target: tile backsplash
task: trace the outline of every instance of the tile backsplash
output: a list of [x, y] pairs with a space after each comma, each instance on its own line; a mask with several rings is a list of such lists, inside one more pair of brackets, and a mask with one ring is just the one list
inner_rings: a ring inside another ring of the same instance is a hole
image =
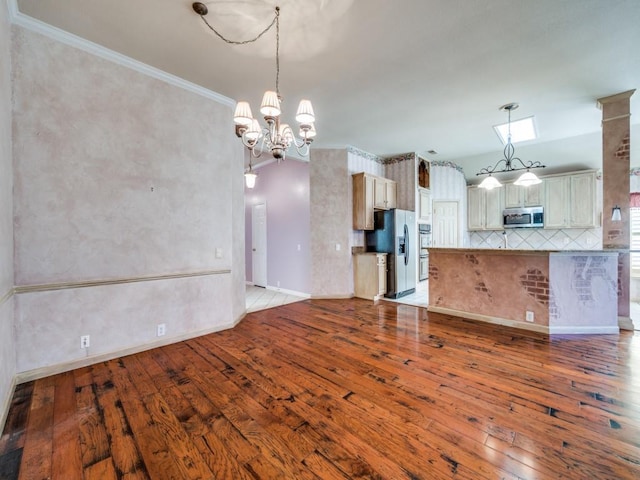
[[[540, 228], [519, 228], [506, 230], [507, 242], [507, 248], [511, 249], [532, 250], [602, 250], [602, 228], [582, 229], [572, 229], [548, 230]], [[478, 231], [469, 233], [469, 248], [486, 248], [490, 249], [505, 248], [505, 241], [502, 231]]]

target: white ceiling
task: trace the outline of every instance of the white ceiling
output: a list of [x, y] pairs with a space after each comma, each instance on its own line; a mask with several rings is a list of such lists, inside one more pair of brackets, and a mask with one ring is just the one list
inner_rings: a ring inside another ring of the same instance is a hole
[[[414, 151], [433, 160], [451, 160], [462, 166], [470, 180], [482, 166], [493, 165], [502, 155], [502, 145], [491, 126], [507, 121], [499, 106], [514, 101], [521, 105], [513, 114], [513, 119], [535, 115], [540, 139], [516, 145], [516, 155], [526, 160], [540, 160], [548, 165], [547, 172], [601, 167], [601, 113], [596, 106], [596, 99], [640, 87], [640, 0], [236, 0], [205, 2], [209, 8], [208, 21], [227, 37], [247, 39], [268, 25], [275, 5], [281, 6], [281, 65], [280, 88], [285, 100], [285, 117], [292, 120], [299, 98], [311, 98], [316, 112], [318, 135], [313, 147], [355, 147], [384, 157]], [[234, 99], [250, 100], [256, 114], [263, 91], [275, 88], [275, 32], [271, 31], [253, 45], [229, 46], [210, 32], [192, 10], [191, 0], [17, 0], [20, 12]], [[640, 166], [640, 90], [632, 98], [632, 166]], [[433, 148], [438, 155], [425, 153]]]

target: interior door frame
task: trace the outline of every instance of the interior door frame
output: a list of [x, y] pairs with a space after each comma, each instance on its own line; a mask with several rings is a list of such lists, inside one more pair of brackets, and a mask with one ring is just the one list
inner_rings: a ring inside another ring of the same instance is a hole
[[[267, 282], [268, 272], [267, 268], [268, 264], [267, 257], [267, 205], [266, 201], [255, 204], [251, 206], [252, 217], [252, 234], [251, 239], [252, 279], [252, 283], [257, 286], [263, 287], [267, 288]], [[258, 231], [257, 224], [256, 208], [263, 207], [264, 209], [264, 230], [261, 235]], [[264, 250], [264, 255], [261, 257], [255, 254], [256, 250], [256, 242], [257, 236], [261, 236], [258, 243], [262, 243]], [[264, 278], [256, 280], [256, 272], [258, 271], [258, 267], [262, 267], [264, 274]], [[263, 259], [262, 264], [258, 265], [258, 258]]]

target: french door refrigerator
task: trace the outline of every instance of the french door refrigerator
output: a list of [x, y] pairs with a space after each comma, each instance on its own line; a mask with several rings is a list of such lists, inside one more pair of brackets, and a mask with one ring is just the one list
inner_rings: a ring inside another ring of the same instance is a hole
[[374, 215], [374, 230], [366, 233], [367, 251], [387, 253], [387, 292], [385, 296], [389, 298], [397, 298], [415, 292], [417, 261], [420, 246], [416, 244], [415, 223], [415, 212], [397, 209], [381, 211], [376, 211]]

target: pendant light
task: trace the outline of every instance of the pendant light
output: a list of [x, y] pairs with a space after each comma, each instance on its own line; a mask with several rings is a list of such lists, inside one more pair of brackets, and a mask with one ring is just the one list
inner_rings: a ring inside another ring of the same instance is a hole
[[[493, 167], [489, 166], [480, 170], [476, 175], [488, 175], [478, 187], [481, 188], [492, 189], [503, 185], [491, 174], [498, 173], [526, 170], [513, 184], [525, 187], [541, 183], [541, 180], [530, 170], [537, 168], [545, 168], [545, 166], [539, 162], [524, 161], [519, 158], [514, 156], [515, 150], [512, 142], [511, 127], [511, 112], [520, 106], [516, 103], [511, 103], [501, 106], [499, 110], [508, 112], [508, 130], [507, 141], [503, 152], [504, 158], [500, 159]], [[502, 165], [502, 169], [498, 169]]]

